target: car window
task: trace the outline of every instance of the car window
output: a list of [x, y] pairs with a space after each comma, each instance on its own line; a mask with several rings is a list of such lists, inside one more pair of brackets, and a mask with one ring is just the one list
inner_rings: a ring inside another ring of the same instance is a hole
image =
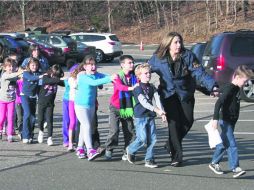
[[204, 55], [208, 55], [209, 57], [209, 55], [218, 56], [220, 52], [221, 42], [222, 44], [223, 37], [221, 34], [220, 36], [216, 36], [211, 38], [211, 39], [208, 43], [205, 49]]
[[232, 40], [231, 52], [232, 56], [254, 56], [254, 36], [238, 36], [240, 37], [235, 37], [233, 41]]
[[61, 44], [61, 40], [57, 37], [53, 36], [50, 36], [50, 37], [52, 44]]
[[119, 40], [116, 35], [112, 35], [108, 37], [113, 41], [119, 41]]
[[48, 38], [47, 36], [37, 36], [36, 38], [35, 36], [35, 40], [37, 38], [39, 41], [43, 42], [47, 42], [48, 41], [47, 37]]
[[87, 42], [100, 41], [104, 40], [107, 38], [105, 36], [91, 35], [87, 35], [86, 34], [85, 39]]
[[73, 39], [69, 36], [63, 36], [62, 39], [67, 43], [73, 42]]

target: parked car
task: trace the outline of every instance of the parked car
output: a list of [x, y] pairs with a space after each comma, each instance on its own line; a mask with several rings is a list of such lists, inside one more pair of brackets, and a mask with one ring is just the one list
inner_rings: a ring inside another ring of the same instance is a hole
[[79, 41], [89, 46], [95, 46], [96, 48], [96, 60], [97, 62], [101, 62], [105, 60], [107, 61], [111, 61], [116, 57], [120, 56], [123, 54], [122, 47], [121, 43], [115, 34], [105, 33], [84, 33], [80, 32], [82, 33], [74, 33], [70, 34], [71, 38], [77, 41]]
[[53, 46], [61, 48], [63, 53], [65, 56], [65, 64], [66, 64], [70, 61], [76, 61], [78, 56], [77, 45], [76, 41], [75, 41], [69, 36], [58, 34], [43, 34], [39, 35], [33, 35], [28, 37], [28, 38], [41, 42], [53, 45]]
[[205, 48], [207, 44], [206, 42], [201, 42], [197, 43], [191, 47], [191, 51], [195, 54], [200, 64], [201, 62], [202, 64], [202, 59]]
[[8, 55], [10, 52], [14, 52], [18, 54], [19, 56], [20, 64], [23, 60], [27, 55], [26, 47], [25, 49], [22, 44], [18, 42], [18, 38], [17, 41], [15, 38], [8, 35], [0, 35], [0, 43], [4, 45], [5, 49], [7, 50], [6, 54]]
[[54, 46], [50, 44], [44, 43], [37, 41], [29, 39], [26, 41], [31, 45], [33, 44], [38, 45], [39, 48], [42, 55], [47, 58], [50, 66], [52, 66], [54, 64], [58, 64], [63, 65], [65, 61], [65, 56], [62, 52], [62, 49]]
[[96, 56], [96, 48], [93, 46], [88, 46], [85, 44], [81, 42], [77, 41], [77, 42], [78, 57], [77, 58], [78, 62], [81, 62], [84, 58], [86, 55], [90, 54], [94, 56], [95, 58]]
[[[205, 48], [207, 44], [206, 42], [201, 42], [194, 44], [190, 49], [196, 56], [196, 57], [201, 65], [202, 63], [202, 59]], [[210, 95], [210, 92], [203, 86], [202, 85], [199, 81], [196, 81], [196, 90], [197, 90], [207, 95]]]
[[[254, 31], [244, 30], [239, 30], [235, 32], [226, 32], [220, 33], [212, 37], [211, 38], [206, 47], [203, 57], [203, 64], [207, 72], [213, 76], [220, 85], [224, 84], [231, 81], [234, 70], [240, 65], [244, 64], [254, 70]], [[241, 98], [247, 101], [254, 102], [254, 83], [253, 85], [254, 80], [249, 80], [241, 90]]]

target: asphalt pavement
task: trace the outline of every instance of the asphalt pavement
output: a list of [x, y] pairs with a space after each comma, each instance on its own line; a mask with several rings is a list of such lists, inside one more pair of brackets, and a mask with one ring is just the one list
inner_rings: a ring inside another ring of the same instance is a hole
[[[226, 190], [252, 190], [254, 183], [254, 131], [253, 127], [254, 109], [254, 103], [241, 102], [241, 112], [239, 120], [236, 126], [235, 136], [238, 143], [240, 162], [241, 167], [246, 170], [247, 174], [237, 179], [233, 179], [231, 170], [229, 171], [227, 163], [227, 154], [221, 164], [225, 174], [221, 175], [214, 174], [208, 167], [213, 151], [209, 149], [207, 136], [204, 126], [212, 117], [214, 105], [216, 99], [196, 92], [195, 117], [195, 121], [191, 130], [184, 140], [183, 145], [184, 158], [183, 167], [176, 168], [169, 166], [170, 158], [163, 146], [168, 134], [166, 124], [161, 122], [159, 118], [156, 119], [158, 139], [155, 149], [155, 155], [159, 168], [152, 169], [144, 167], [144, 149], [137, 154], [137, 160], [135, 164], [131, 164], [121, 160], [123, 143], [122, 132], [120, 136], [119, 148], [114, 151], [113, 157], [113, 161], [106, 161], [103, 156], [94, 161], [89, 161], [82, 159], [78, 159], [75, 153], [69, 153], [62, 145], [62, 136], [61, 132], [62, 118], [62, 94], [64, 89], [60, 87], [57, 95], [54, 116], [54, 135], [53, 133], [54, 146], [49, 147], [46, 143], [46, 136], [43, 144], [38, 144], [36, 138], [34, 144], [24, 145], [15, 137], [16, 142], [8, 143], [5, 136], [0, 143], [0, 190], [7, 190], [78, 190], [91, 189], [125, 190], [162, 189], [181, 190], [185, 189], [200, 190], [200, 189], [207, 190], [221, 189]], [[104, 89], [99, 91], [98, 95], [99, 105], [98, 116], [99, 126], [99, 130], [102, 143], [105, 142], [108, 132], [108, 112], [109, 98], [112, 91], [112, 84], [104, 85]], [[133, 46], [132, 48], [124, 49], [125, 54], [131, 54], [138, 60], [143, 61], [152, 54], [152, 50], [139, 51], [138, 46]], [[98, 71], [111, 74], [118, 71], [120, 67], [116, 59], [111, 63], [103, 63], [98, 65]], [[153, 76], [153, 83], [157, 82], [156, 76]], [[35, 138], [38, 134], [38, 127], [35, 130]]]

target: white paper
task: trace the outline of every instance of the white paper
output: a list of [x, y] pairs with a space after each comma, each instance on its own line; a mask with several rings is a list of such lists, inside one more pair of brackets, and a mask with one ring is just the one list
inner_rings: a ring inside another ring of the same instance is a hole
[[214, 129], [212, 126], [212, 121], [214, 120], [210, 120], [209, 123], [208, 123], [204, 126], [208, 134], [208, 139], [209, 145], [211, 149], [216, 147], [216, 145], [222, 143], [222, 140], [219, 132], [218, 129]]

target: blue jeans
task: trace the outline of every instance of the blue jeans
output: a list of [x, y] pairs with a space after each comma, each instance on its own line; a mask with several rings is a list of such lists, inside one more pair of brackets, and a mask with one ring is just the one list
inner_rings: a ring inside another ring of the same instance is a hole
[[22, 138], [24, 139], [28, 139], [33, 138], [33, 134], [35, 122], [36, 104], [36, 98], [30, 98], [29, 96], [23, 95], [21, 97], [23, 111], [24, 111], [23, 117], [23, 121]]
[[136, 130], [136, 139], [126, 148], [128, 148], [128, 152], [133, 155], [140, 149], [146, 145], [147, 145], [145, 160], [152, 160], [154, 159], [154, 155], [153, 150], [155, 144], [157, 140], [156, 137], [156, 132], [155, 121], [153, 117], [144, 117], [142, 118], [134, 118], [134, 123]]
[[221, 131], [221, 136], [223, 143], [221, 143], [217, 145], [212, 159], [212, 163], [215, 164], [219, 163], [222, 159], [225, 152], [226, 151], [227, 151], [228, 157], [228, 162], [230, 170], [232, 170], [239, 166], [239, 160], [237, 146], [234, 135], [234, 131], [235, 125], [233, 125], [225, 121], [221, 120], [219, 122], [221, 127], [222, 133]]

